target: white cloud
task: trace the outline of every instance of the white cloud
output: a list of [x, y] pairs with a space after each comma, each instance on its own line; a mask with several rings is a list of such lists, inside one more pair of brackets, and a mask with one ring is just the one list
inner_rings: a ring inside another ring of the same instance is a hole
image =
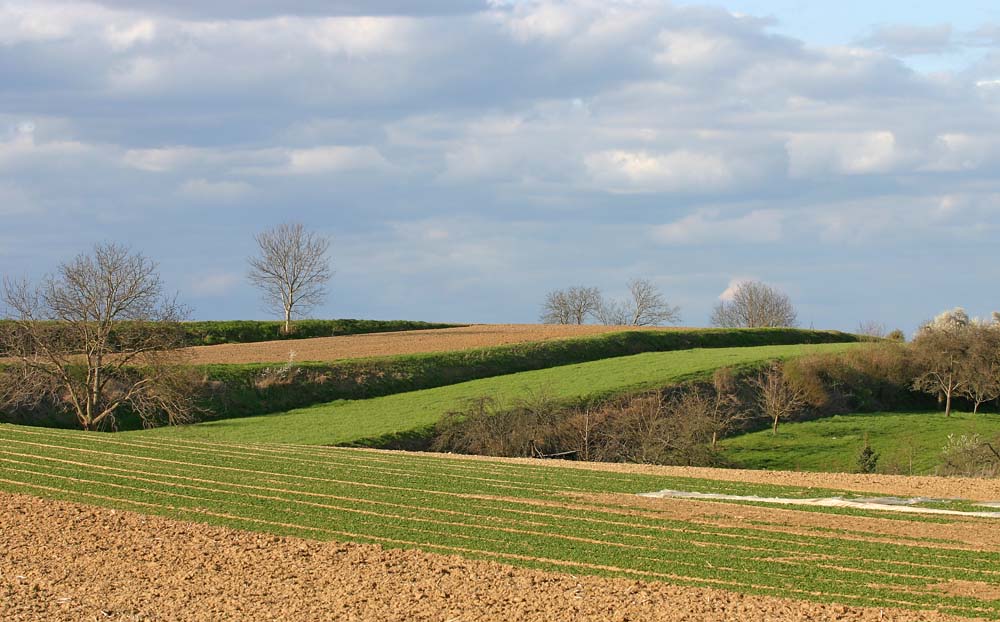
[[830, 132], [793, 134], [788, 140], [786, 146], [789, 157], [789, 175], [794, 178], [804, 178], [817, 175], [840, 174], [852, 175], [886, 173], [891, 171], [900, 161], [902, 156], [897, 149], [896, 137], [892, 132], [883, 130], [859, 133]]
[[154, 40], [156, 33], [156, 23], [149, 19], [143, 19], [127, 25], [109, 24], [105, 29], [105, 37], [112, 49], [116, 51], [124, 51], [138, 44], [149, 43]]
[[122, 155], [122, 163], [128, 167], [149, 172], [167, 172], [191, 165], [203, 159], [206, 154], [206, 150], [181, 146], [144, 149], [129, 149]]
[[6, 169], [28, 167], [42, 163], [46, 163], [50, 165], [72, 163], [76, 165], [85, 164], [77, 159], [82, 156], [96, 152], [96, 147], [74, 140], [45, 140], [38, 138], [34, 124], [30, 123], [20, 123], [11, 139], [7, 141], [0, 141], [0, 174]]
[[702, 209], [671, 223], [655, 227], [652, 234], [657, 241], [673, 245], [699, 244], [723, 242], [748, 243], [762, 243], [779, 241], [782, 237], [784, 214], [778, 210], [755, 210], [735, 218], [723, 218], [718, 209]]
[[728, 38], [713, 34], [697, 31], [665, 31], [659, 37], [663, 50], [655, 56], [658, 63], [680, 68], [693, 69], [702, 69], [721, 64], [730, 63], [739, 50]]
[[732, 181], [733, 176], [726, 162], [718, 155], [682, 150], [665, 153], [653, 153], [643, 150], [635, 151], [617, 149], [588, 154], [584, 161], [588, 172], [599, 186], [612, 191], [625, 192], [699, 191], [710, 192], [722, 189]]
[[387, 17], [339, 17], [306, 21], [310, 41], [326, 53], [346, 56], [367, 58], [373, 55], [396, 55], [403, 54], [410, 50], [416, 31], [413, 22], [410, 18]]
[[324, 146], [315, 148], [291, 150], [287, 153], [288, 161], [285, 171], [292, 174], [312, 174], [386, 168], [390, 165], [377, 149], [370, 146]]

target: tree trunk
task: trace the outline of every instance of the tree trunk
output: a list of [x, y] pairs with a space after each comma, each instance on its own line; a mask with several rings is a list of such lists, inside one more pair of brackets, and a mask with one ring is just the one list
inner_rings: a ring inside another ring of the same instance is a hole
[[772, 436], [776, 436], [776, 432], [778, 427], [779, 419], [777, 416], [773, 418]]
[[291, 308], [286, 307], [285, 311], [284, 330], [285, 335], [291, 333]]
[[945, 416], [950, 418], [951, 412], [951, 407], [952, 391], [946, 392], [945, 411]]
[[981, 403], [979, 400], [975, 401], [973, 414], [978, 414], [978, 409]]
[[717, 438], [718, 434], [717, 431], [713, 431], [712, 436], [711, 447], [714, 449], [718, 448], [717, 447]]

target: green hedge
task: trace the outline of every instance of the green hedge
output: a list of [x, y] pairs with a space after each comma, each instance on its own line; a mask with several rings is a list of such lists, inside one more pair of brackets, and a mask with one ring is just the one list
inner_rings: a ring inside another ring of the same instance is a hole
[[477, 379], [649, 352], [704, 348], [856, 342], [860, 340], [858, 336], [841, 332], [792, 329], [696, 329], [671, 331], [630, 331], [573, 339], [525, 343], [460, 351], [337, 361], [329, 363], [303, 363], [288, 367], [270, 364], [217, 365], [202, 366], [210, 389], [206, 407], [212, 414], [211, 419], [249, 416], [289, 410], [342, 399], [362, 399], [454, 384]]

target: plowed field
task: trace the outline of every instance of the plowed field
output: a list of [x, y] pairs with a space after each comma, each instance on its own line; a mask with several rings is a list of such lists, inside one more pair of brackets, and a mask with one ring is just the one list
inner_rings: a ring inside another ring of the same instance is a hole
[[[0, 426], [0, 492], [0, 560], [0, 619], [211, 619], [624, 620], [902, 620], [964, 618], [1000, 619], [1000, 520], [970, 516], [928, 516], [801, 506], [766, 507], [756, 502], [642, 498], [636, 494], [664, 489], [791, 498], [851, 495], [837, 486], [866, 488], [864, 494], [898, 492], [906, 481], [893, 478], [796, 479], [793, 473], [761, 484], [725, 480], [725, 471], [567, 466], [545, 461], [502, 461], [337, 448], [194, 442]], [[930, 496], [954, 491], [925, 478], [914, 482]], [[30, 500], [20, 494], [101, 506], [104, 510]], [[963, 513], [976, 503], [938, 502]], [[146, 519], [121, 510], [161, 516]]]
[[282, 620], [288, 622], [327, 620], [419, 621], [535, 621], [539, 620], [754, 621], [836, 620], [851, 621], [953, 620], [946, 615], [823, 604], [642, 581], [571, 576], [412, 550], [388, 550], [376, 545], [327, 543], [255, 533], [0, 492], [0, 618], [6, 622], [128, 620], [206, 621], [213, 620]]
[[[625, 327], [590, 325], [524, 325], [503, 324], [499, 325], [474, 325], [456, 328], [378, 333], [294, 340], [192, 347], [187, 350], [193, 364], [224, 364], [286, 362], [293, 351], [295, 362], [318, 361], [330, 361], [353, 358], [453, 351], [539, 341], [546, 341], [632, 330], [637, 327]], [[670, 328], [642, 328], [638, 330], [678, 330]]]

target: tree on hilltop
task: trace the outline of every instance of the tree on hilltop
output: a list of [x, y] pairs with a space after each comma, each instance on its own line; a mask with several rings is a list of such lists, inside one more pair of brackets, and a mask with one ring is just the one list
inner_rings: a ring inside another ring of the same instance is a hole
[[332, 276], [328, 254], [330, 240], [306, 229], [300, 223], [286, 223], [256, 235], [255, 239], [260, 253], [248, 259], [249, 269], [247, 279], [261, 291], [267, 308], [283, 314], [285, 333], [292, 332], [292, 318], [306, 312], [323, 301], [327, 293], [326, 285]]
[[788, 296], [779, 290], [759, 281], [745, 281], [738, 284], [733, 291], [731, 299], [719, 302], [714, 309], [711, 320], [712, 326], [730, 328], [791, 327], [796, 325], [797, 314]]

